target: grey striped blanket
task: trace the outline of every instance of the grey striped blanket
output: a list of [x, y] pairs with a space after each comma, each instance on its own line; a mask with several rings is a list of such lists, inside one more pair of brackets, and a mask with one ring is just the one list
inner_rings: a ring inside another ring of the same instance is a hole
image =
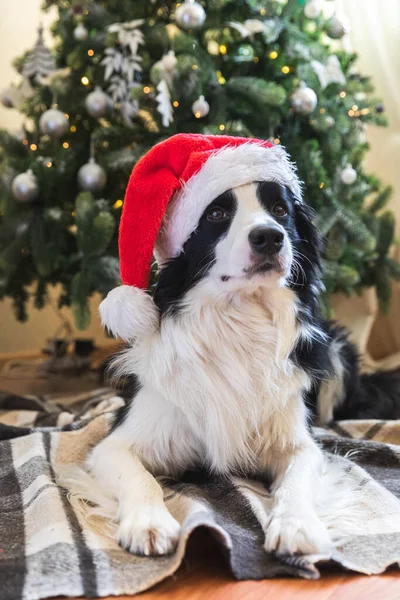
[[[327, 561], [364, 574], [382, 573], [389, 565], [400, 565], [400, 422], [342, 421], [329, 430], [315, 430], [316, 435], [325, 449], [327, 477], [334, 475], [338, 485], [351, 491], [360, 509], [359, 521], [338, 544], [330, 556], [279, 558], [266, 554], [263, 548], [262, 522], [268, 513], [269, 496], [267, 483], [261, 479], [223, 479], [190, 472], [181, 482], [164, 482], [166, 504], [182, 524], [182, 536], [176, 553], [166, 557], [154, 558], [133, 556], [121, 549], [107, 533], [94, 529], [70, 503], [65, 489], [57, 485], [57, 473], [70, 463], [82, 463], [89, 450], [106, 432], [111, 412], [124, 401], [107, 389], [56, 404], [42, 398], [22, 398], [0, 393], [0, 600], [33, 600], [58, 596], [79, 597], [94, 597], [139, 593], [176, 572], [184, 557], [187, 541], [194, 529], [204, 525], [222, 546], [233, 576], [238, 579], [258, 579], [282, 576], [318, 577]], [[332, 506], [329, 519], [338, 521], [347, 519], [338, 506]]]

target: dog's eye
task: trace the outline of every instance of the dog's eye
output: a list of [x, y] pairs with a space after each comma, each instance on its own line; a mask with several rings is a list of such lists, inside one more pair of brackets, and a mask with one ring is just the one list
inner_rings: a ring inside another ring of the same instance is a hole
[[222, 208], [218, 207], [213, 207], [207, 214], [207, 219], [210, 221], [220, 221], [225, 219], [229, 216], [228, 215]]
[[287, 215], [288, 213], [287, 207], [282, 203], [276, 203], [273, 208], [273, 212], [276, 216], [281, 217], [283, 217]]

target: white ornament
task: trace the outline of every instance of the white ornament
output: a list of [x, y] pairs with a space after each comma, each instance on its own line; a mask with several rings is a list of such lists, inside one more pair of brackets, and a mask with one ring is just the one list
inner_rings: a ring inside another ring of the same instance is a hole
[[309, 19], [314, 19], [318, 18], [321, 13], [322, 8], [321, 5], [320, 0], [309, 0], [305, 6], [304, 8], [304, 12], [305, 16]]
[[76, 27], [73, 32], [74, 38], [78, 41], [84, 41], [87, 39], [88, 35], [88, 31], [85, 26], [81, 23], [79, 23]]
[[208, 53], [215, 56], [219, 55], [219, 43], [214, 40], [210, 40], [207, 45], [207, 49]]
[[193, 103], [192, 107], [192, 111], [195, 117], [197, 118], [201, 118], [205, 116], [209, 113], [210, 108], [209, 104], [205, 99], [204, 95], [202, 95]]
[[62, 209], [58, 207], [51, 207], [46, 211], [46, 215], [52, 220], [56, 221], [60, 221], [63, 215]]
[[327, 60], [326, 65], [324, 65], [320, 62], [316, 60], [312, 60], [311, 65], [319, 80], [322, 89], [324, 89], [331, 83], [337, 83], [342, 85], [346, 85], [346, 79], [342, 71], [339, 59], [336, 55], [330, 55]]
[[17, 175], [14, 179], [12, 183], [11, 189], [13, 194], [15, 198], [21, 202], [28, 203], [34, 201], [37, 197], [39, 193], [39, 189], [37, 179], [31, 170], [29, 170], [24, 173]]
[[164, 127], [168, 127], [173, 121], [173, 110], [171, 102], [170, 92], [167, 83], [163, 78], [157, 86], [158, 93], [156, 97], [157, 104], [157, 110], [162, 116], [162, 123]]
[[51, 108], [43, 113], [39, 121], [40, 128], [43, 133], [48, 135], [53, 138], [62, 137], [68, 129], [69, 125], [69, 121], [63, 112], [55, 108]]
[[292, 107], [296, 113], [303, 115], [307, 115], [311, 113], [316, 107], [318, 102], [318, 98], [315, 92], [310, 88], [303, 82], [302, 82], [297, 90], [293, 94], [291, 99], [291, 103]]
[[94, 91], [90, 93], [87, 97], [85, 101], [85, 105], [86, 109], [90, 116], [97, 119], [104, 116], [108, 113], [110, 104], [110, 99], [108, 95], [104, 93], [102, 89], [98, 85]]
[[145, 22], [144, 19], [138, 19], [127, 22], [122, 22], [115, 23], [107, 27], [107, 30], [111, 33], [118, 33], [118, 41], [120, 45], [129, 48], [131, 55], [136, 56], [138, 53], [139, 45], [144, 44], [144, 36], [139, 27]]
[[35, 77], [37, 81], [41, 76], [45, 76], [55, 70], [55, 64], [50, 51], [45, 45], [43, 41], [43, 28], [41, 25], [38, 30], [38, 39], [34, 47], [27, 57], [23, 66], [22, 75], [27, 78]]
[[90, 158], [89, 162], [81, 167], [78, 172], [78, 183], [80, 188], [86, 191], [97, 192], [102, 190], [106, 184], [107, 178], [106, 173], [102, 167], [96, 163], [94, 158]]
[[131, 127], [134, 125], [132, 119], [138, 114], [139, 108], [139, 103], [137, 100], [133, 100], [127, 99], [129, 100], [124, 101], [119, 104], [119, 110], [121, 114], [123, 120], [126, 126]]
[[172, 87], [173, 80], [173, 76], [176, 68], [177, 63], [177, 59], [174, 52], [171, 50], [166, 54], [158, 61], [153, 65], [152, 72], [159, 75], [155, 75], [156, 79], [153, 83], [158, 83], [160, 79], [165, 79], [169, 87]]
[[355, 95], [355, 99], [360, 102], [365, 101], [367, 96], [365, 92], [357, 92]]
[[355, 169], [349, 164], [345, 167], [345, 169], [340, 173], [341, 181], [346, 185], [351, 185], [356, 181], [357, 177], [357, 173]]
[[335, 120], [332, 116], [328, 115], [325, 120], [326, 126], [329, 128], [333, 127], [335, 124]]
[[206, 14], [204, 9], [199, 3], [194, 0], [186, 0], [176, 9], [175, 16], [176, 20], [179, 26], [185, 29], [194, 29], [199, 28], [203, 25], [206, 18]]
[[241, 34], [242, 38], [252, 37], [258, 33], [262, 33], [267, 43], [273, 42], [277, 40], [283, 28], [282, 23], [277, 19], [273, 18], [262, 21], [258, 19], [248, 19], [242, 23], [238, 22], [228, 22], [229, 26], [237, 30]]
[[175, 55], [174, 51], [170, 50], [166, 55], [165, 54], [159, 62], [161, 67], [166, 70], [166, 71], [171, 72], [176, 68], [177, 63], [177, 59]]
[[57, 69], [45, 76], [41, 76], [37, 78], [38, 82], [42, 85], [47, 86], [51, 86], [55, 81], [64, 79], [70, 76], [71, 72], [71, 67], [64, 67], [66, 68]]
[[228, 22], [229, 26], [235, 29], [241, 34], [242, 38], [250, 37], [257, 33], [261, 33], [266, 30], [266, 26], [264, 22], [258, 19], [249, 19], [243, 22], [245, 23], [235, 22]]
[[131, 118], [137, 114], [138, 108], [138, 102], [131, 99], [131, 91], [136, 87], [135, 74], [139, 74], [142, 70], [141, 62], [143, 58], [138, 54], [139, 46], [144, 44], [144, 36], [139, 27], [144, 23], [144, 19], [138, 19], [133, 21], [120, 23], [115, 23], [109, 26], [107, 30], [112, 33], [116, 33], [118, 37], [118, 46], [105, 49], [105, 56], [100, 64], [105, 67], [104, 79], [109, 82], [107, 90], [111, 96], [114, 103], [120, 107], [120, 112], [125, 124], [129, 127], [133, 125]]

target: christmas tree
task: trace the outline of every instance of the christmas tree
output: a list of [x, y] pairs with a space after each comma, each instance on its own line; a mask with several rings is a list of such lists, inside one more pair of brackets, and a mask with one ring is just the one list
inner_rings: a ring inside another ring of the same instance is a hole
[[47, 0], [47, 6], [56, 5], [60, 18], [53, 24], [54, 48], [50, 51], [43, 43], [41, 30], [35, 47], [15, 62], [22, 81], [2, 93], [2, 104], [19, 109], [26, 117], [22, 135], [0, 132], [1, 171], [0, 262], [0, 297], [12, 297], [18, 319], [26, 318], [25, 305], [33, 283], [37, 308], [45, 304], [48, 285], [62, 284], [59, 306], [71, 305], [78, 328], [85, 328], [90, 320], [88, 298], [95, 292], [105, 294], [118, 283], [117, 230], [125, 186], [134, 163], [153, 145], [178, 131], [262, 137], [285, 145], [298, 166], [307, 202], [315, 208], [319, 226], [326, 237], [325, 274], [326, 297], [337, 291], [349, 293], [375, 285], [383, 310], [389, 305], [391, 279], [400, 275], [400, 267], [388, 256], [394, 233], [394, 215], [383, 210], [391, 191], [361, 167], [367, 149], [364, 130], [366, 123], [384, 125], [383, 105], [374, 97], [371, 82], [355, 70], [356, 55], [343, 50], [341, 41], [347, 26], [336, 14], [325, 15], [318, 0], [187, 0], [180, 4], [172, 0]]

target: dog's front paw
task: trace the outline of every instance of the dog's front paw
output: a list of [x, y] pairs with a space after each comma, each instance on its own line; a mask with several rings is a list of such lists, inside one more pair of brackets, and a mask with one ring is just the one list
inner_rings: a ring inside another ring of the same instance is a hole
[[332, 546], [332, 543], [327, 530], [316, 514], [311, 511], [300, 512], [288, 512], [276, 510], [271, 513], [269, 521], [266, 528], [265, 547], [266, 552], [275, 552], [279, 554], [323, 554], [329, 552]]
[[116, 537], [119, 544], [128, 551], [134, 554], [149, 556], [152, 555], [163, 555], [168, 554], [174, 551], [179, 539], [180, 529], [180, 525], [172, 516], [166, 508], [155, 508], [143, 507], [136, 510], [132, 510], [128, 516], [124, 516], [120, 521]]

